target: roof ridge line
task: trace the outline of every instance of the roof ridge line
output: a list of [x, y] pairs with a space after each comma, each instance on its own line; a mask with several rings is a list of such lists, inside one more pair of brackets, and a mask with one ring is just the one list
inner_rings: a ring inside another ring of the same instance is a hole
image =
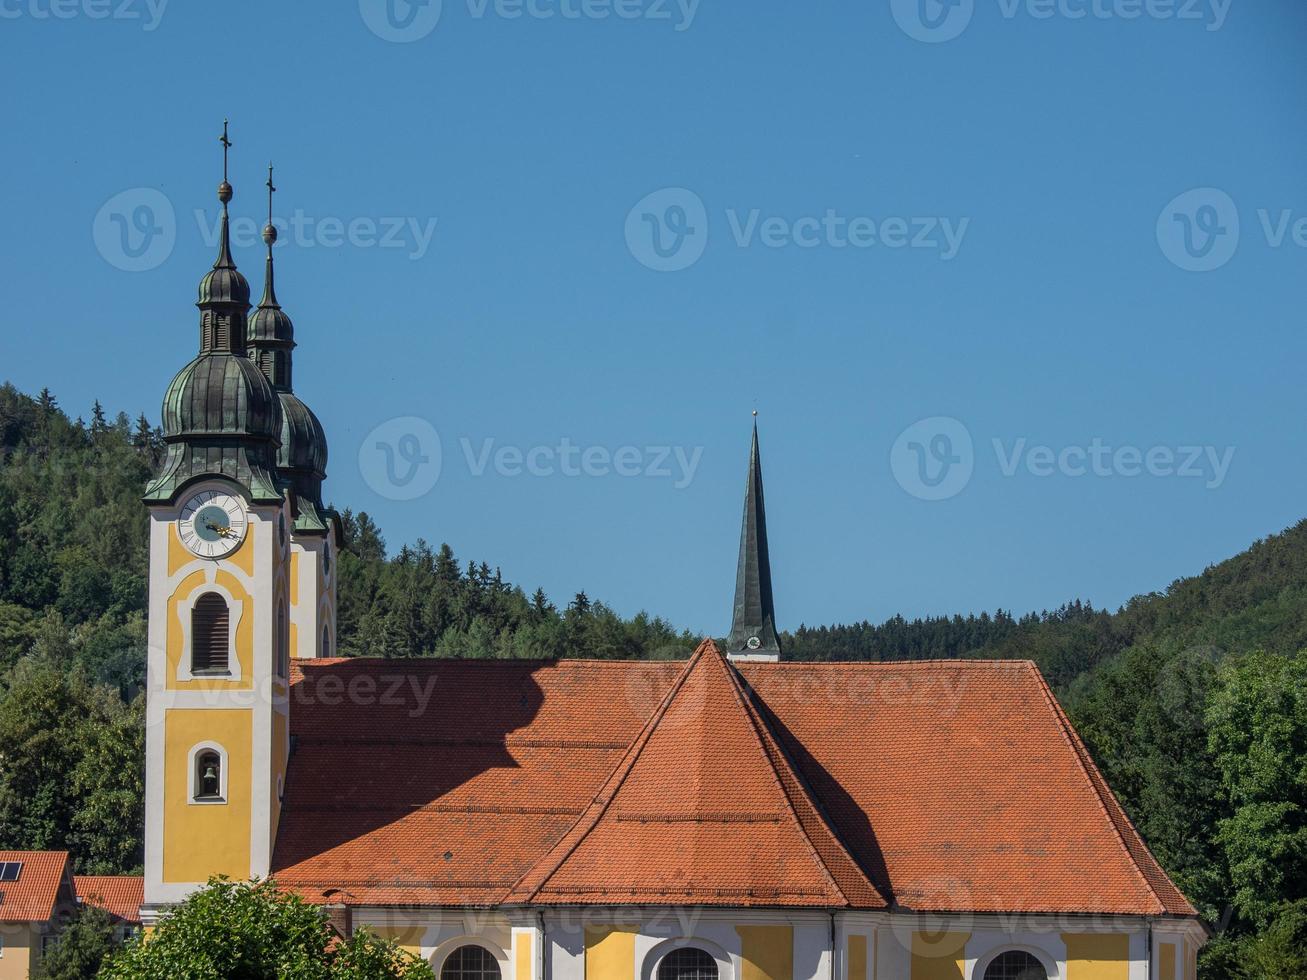
[[[1073, 727], [1042, 673], [1032, 661], [1028, 661], [1042, 695], [1054, 714], [1060, 733], [1070, 748], [1094, 796], [1126, 858], [1128, 863], [1158, 906], [1159, 913], [1165, 915], [1168, 911], [1166, 903], [1150, 882], [1137, 861], [1111, 812], [1093, 775], [1098, 771], [1086, 748], [1075, 733]], [[1137, 832], [1122, 808], [1121, 814], [1137, 837]]]
[[846, 905], [852, 904], [816, 848], [777, 769], [775, 761], [768, 750], [760, 724], [741, 689], [741, 678], [731, 663], [723, 655], [720, 666], [725, 669], [731, 689], [753, 732], [756, 743], [762, 754], [768, 772], [771, 776], [811, 856], [837, 895], [841, 897]]
[[[541, 860], [547, 859], [552, 852], [576, 833], [574, 838], [540, 878], [538, 883], [517, 899], [528, 903], [541, 892], [546, 884], [593, 830], [609, 807], [621, 786], [627, 778], [675, 696], [683, 687], [693, 668], [712, 641], [706, 638], [699, 645], [641, 731], [629, 746], [626, 753], [601, 786], [599, 792], [554, 847], [547, 852]], [[509, 889], [505, 897], [511, 900], [522, 885], [536, 870], [540, 861], [528, 868]], [[583, 832], [575, 832], [588, 820], [589, 824]]]
[[746, 687], [742, 676], [734, 664], [727, 661], [726, 665], [730, 674], [736, 694], [748, 717], [768, 760], [769, 766], [804, 838], [817, 861], [838, 892], [851, 907], [854, 903], [834, 876], [832, 871], [813, 841], [777, 768], [777, 759], [783, 765], [839, 851], [873, 894], [889, 905], [889, 901], [868, 877], [852, 856], [818, 803], [815, 796], [789, 758], [780, 742], [753, 701], [750, 688]]

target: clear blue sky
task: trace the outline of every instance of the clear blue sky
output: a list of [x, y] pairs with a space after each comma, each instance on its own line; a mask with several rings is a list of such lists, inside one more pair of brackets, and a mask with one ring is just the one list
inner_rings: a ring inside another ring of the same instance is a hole
[[[1199, 569], [1299, 520], [1307, 509], [1307, 224], [1307, 118], [1307, 6], [1293, 1], [975, 0], [952, 9], [906, 2], [802, 4], [670, 0], [445, 1], [430, 33], [432, 9], [379, 2], [172, 4], [89, 0], [5, 0], [0, 5], [4, 305], [0, 376], [31, 392], [47, 384], [74, 414], [93, 402], [155, 418], [167, 381], [196, 351], [195, 285], [214, 255], [200, 224], [214, 220], [221, 118], [232, 117], [234, 214], [262, 223], [264, 165], [277, 161], [278, 215], [306, 219], [278, 251], [279, 297], [297, 325], [297, 390], [322, 418], [332, 443], [329, 498], [375, 516], [392, 546], [425, 535], [562, 601], [581, 588], [628, 614], [643, 607], [700, 632], [727, 630], [752, 408], [759, 410], [780, 625], [1055, 605], [1077, 596], [1110, 606]], [[439, 482], [417, 500], [395, 500], [367, 446], [414, 447], [388, 419], [428, 419], [443, 447]], [[139, 252], [140, 187], [158, 190], [175, 212], [175, 235], [160, 223], [162, 257]], [[380, 248], [360, 219], [436, 228], [426, 249], [410, 229]], [[561, 440], [595, 451], [589, 475], [562, 476]], [[660, 468], [658, 446], [703, 452], [686, 487], [673, 456]], [[246, 240], [236, 258], [259, 292], [263, 249]], [[627, 445], [624, 467], [674, 475], [601, 475], [603, 456]], [[537, 471], [519, 473], [512, 452], [536, 448]], [[354, 243], [339, 243], [330, 219], [355, 226]], [[509, 454], [476, 474], [486, 444]], [[1212, 447], [1189, 467], [1179, 447]]]

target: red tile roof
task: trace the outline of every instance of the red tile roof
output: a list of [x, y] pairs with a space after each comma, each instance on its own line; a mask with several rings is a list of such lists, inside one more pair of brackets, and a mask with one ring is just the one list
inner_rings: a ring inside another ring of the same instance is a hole
[[44, 922], [52, 919], [60, 902], [72, 902], [72, 888], [68, 873], [68, 852], [62, 851], [27, 852], [23, 851], [0, 851], [0, 863], [21, 862], [22, 868], [17, 880], [0, 882], [0, 922]]
[[942, 911], [1053, 911], [1193, 915], [1193, 910], [1158, 867], [1105, 785], [1033, 663], [1008, 661], [731, 665], [709, 640], [689, 662], [316, 661], [296, 664], [291, 713], [295, 742], [273, 865], [278, 880], [319, 902], [338, 889], [351, 904], [659, 903], [880, 908], [888, 904]]
[[140, 908], [144, 901], [143, 876], [74, 876], [74, 884], [78, 900], [84, 903], [99, 906], [120, 920], [133, 924], [140, 924]]

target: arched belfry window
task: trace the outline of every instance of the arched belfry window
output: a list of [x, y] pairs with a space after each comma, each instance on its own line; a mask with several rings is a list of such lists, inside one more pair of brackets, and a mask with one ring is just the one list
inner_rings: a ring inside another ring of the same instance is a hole
[[445, 960], [440, 973], [441, 980], [501, 980], [501, 971], [493, 954], [482, 946], [470, 944], [456, 948]]
[[1030, 953], [1023, 950], [1008, 950], [998, 955], [985, 970], [983, 980], [1049, 980], [1049, 973], [1039, 959]]
[[219, 802], [223, 800], [223, 784], [222, 761], [220, 754], [213, 749], [205, 749], [195, 754], [194, 761], [195, 768], [193, 797], [196, 802]]
[[718, 980], [718, 966], [716, 960], [704, 950], [694, 947], [683, 947], [672, 950], [659, 963], [656, 976], [657, 980]]
[[324, 626], [322, 631], [321, 642], [321, 658], [327, 658], [331, 657], [331, 640], [329, 627]]
[[228, 605], [223, 597], [215, 593], [206, 593], [197, 600], [192, 610], [191, 621], [192, 674], [229, 672], [230, 614]]

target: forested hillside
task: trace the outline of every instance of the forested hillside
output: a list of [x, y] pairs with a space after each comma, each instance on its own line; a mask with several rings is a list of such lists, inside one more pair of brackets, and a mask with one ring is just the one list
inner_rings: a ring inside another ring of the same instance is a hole
[[[1161, 862], [1210, 921], [1229, 931], [1205, 955], [1205, 977], [1307, 977], [1307, 655], [1307, 555], [1307, 521], [1201, 573], [1109, 613], [1076, 600], [1055, 611], [1014, 616], [1010, 613], [816, 628], [803, 627], [783, 637], [788, 659], [1030, 658], [1037, 662], [1055, 687], [1106, 776]], [[47, 391], [32, 399], [5, 385], [0, 397], [0, 848], [69, 848], [79, 873], [139, 871], [141, 858], [146, 521], [139, 497], [161, 449], [160, 435], [145, 418], [109, 417], [95, 404], [88, 421], [70, 419]], [[344, 510], [347, 549], [340, 562], [340, 649], [344, 654], [382, 656], [667, 658], [687, 655], [696, 638], [644, 613], [627, 620], [580, 592], [560, 608], [538, 590], [530, 595], [483, 562], [461, 563], [449, 549], [418, 542], [391, 552], [369, 516]]]

